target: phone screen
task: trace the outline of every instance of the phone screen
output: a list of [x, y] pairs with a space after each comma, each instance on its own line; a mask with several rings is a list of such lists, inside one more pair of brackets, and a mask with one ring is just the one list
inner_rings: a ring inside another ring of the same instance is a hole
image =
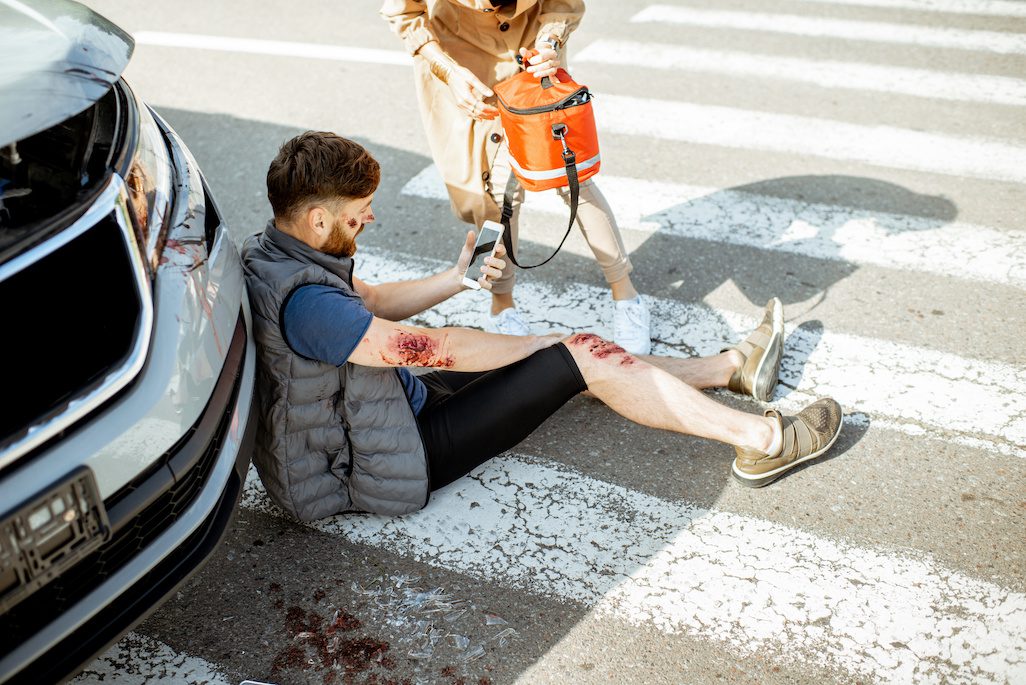
[[491, 254], [497, 242], [502, 234], [502, 230], [490, 226], [484, 225], [481, 229], [477, 239], [472, 257], [470, 263], [466, 272], [465, 277], [471, 280], [475, 280], [481, 276], [480, 268], [484, 263], [484, 259]]

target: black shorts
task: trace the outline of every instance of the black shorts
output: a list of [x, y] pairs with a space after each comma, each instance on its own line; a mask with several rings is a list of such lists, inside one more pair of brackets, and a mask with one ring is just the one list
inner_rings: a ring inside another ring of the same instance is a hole
[[588, 388], [568, 349], [560, 342], [509, 366], [485, 372], [436, 371], [420, 376], [428, 391], [426, 402], [417, 418], [424, 441], [430, 466], [430, 482], [432, 490], [442, 487], [463, 476], [482, 463], [518, 444], [572, 397]]

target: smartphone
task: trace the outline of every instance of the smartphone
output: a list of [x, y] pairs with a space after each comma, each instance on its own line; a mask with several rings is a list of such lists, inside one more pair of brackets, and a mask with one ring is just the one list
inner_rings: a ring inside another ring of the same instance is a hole
[[481, 274], [480, 269], [486, 257], [494, 255], [503, 233], [503, 225], [494, 221], [486, 220], [480, 228], [469, 265], [463, 277], [463, 283], [467, 286], [474, 289], [480, 289], [481, 287], [476, 278], [470, 278], [475, 275], [479, 278]]

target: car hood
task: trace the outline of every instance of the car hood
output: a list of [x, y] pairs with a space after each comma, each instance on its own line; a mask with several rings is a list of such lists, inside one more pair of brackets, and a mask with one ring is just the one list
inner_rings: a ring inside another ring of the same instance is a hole
[[0, 142], [1, 147], [46, 129], [86, 109], [104, 95], [117, 80], [128, 63], [134, 48], [134, 41], [129, 35], [104, 18], [79, 3], [63, 0], [0, 0]]

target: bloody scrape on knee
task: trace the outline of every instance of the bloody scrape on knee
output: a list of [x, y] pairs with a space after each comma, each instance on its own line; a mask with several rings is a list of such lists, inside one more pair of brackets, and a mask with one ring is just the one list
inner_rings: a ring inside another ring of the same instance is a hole
[[442, 355], [439, 343], [428, 335], [398, 331], [389, 338], [387, 350], [381, 352], [381, 359], [388, 365], [451, 368], [456, 362], [452, 355]]
[[566, 344], [585, 348], [596, 359], [604, 360], [613, 357], [618, 358], [621, 366], [628, 366], [635, 363], [635, 358], [620, 346], [605, 340], [595, 334], [587, 333], [578, 333], [568, 339]]

